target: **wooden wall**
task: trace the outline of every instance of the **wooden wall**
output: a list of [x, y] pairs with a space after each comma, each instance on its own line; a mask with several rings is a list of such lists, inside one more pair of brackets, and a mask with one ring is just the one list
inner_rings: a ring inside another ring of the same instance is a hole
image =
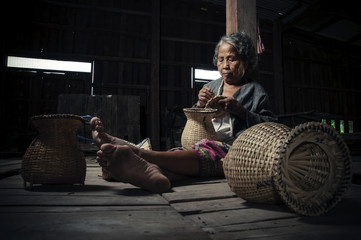
[[336, 120], [352, 120], [354, 123], [354, 132], [360, 131], [361, 109], [358, 105], [361, 101], [361, 86], [360, 77], [361, 51], [356, 47], [348, 47], [339, 43], [322, 39], [321, 40], [294, 33], [292, 34], [285, 34], [283, 40], [284, 98], [285, 113], [292, 113], [314, 111], [331, 115], [327, 117]]
[[[190, 86], [191, 67], [198, 68], [216, 69], [212, 64], [214, 46], [226, 30], [225, 6], [211, 4], [207, 1], [181, 0], [139, 0], [129, 1], [107, 0], [34, 0], [32, 1], [12, 1], [2, 9], [1, 24], [5, 33], [0, 40], [2, 57], [0, 103], [1, 118], [1, 124], [11, 125], [3, 131], [6, 137], [1, 140], [2, 149], [10, 149], [15, 145], [18, 150], [24, 150], [34, 133], [28, 128], [28, 120], [32, 115], [56, 112], [59, 94], [89, 94], [92, 85], [96, 95], [132, 95], [140, 97], [141, 138], [156, 136], [157, 142], [151, 144], [157, 149], [166, 149], [172, 146], [170, 135], [175, 112], [179, 113], [182, 108], [191, 106], [196, 100], [197, 93]], [[291, 113], [309, 110], [315, 110], [327, 113], [357, 117], [360, 113], [355, 102], [360, 102], [359, 68], [360, 64], [359, 52], [335, 48], [329, 44], [327, 48], [319, 43], [324, 40], [303, 38], [299, 38], [297, 34], [290, 33], [282, 36], [280, 27], [269, 21], [259, 19], [261, 34], [266, 50], [259, 58], [259, 67], [256, 79], [263, 85], [270, 96], [271, 102], [276, 113]], [[34, 73], [14, 71], [5, 67], [5, 57], [9, 55], [39, 57], [66, 60], [88, 61], [94, 63], [94, 85], [91, 74], [73, 74], [57, 75], [40, 72]], [[154, 132], [152, 126], [160, 126]]]
[[[142, 127], [141, 131], [142, 137], [152, 137], [152, 126], [151, 115], [155, 110], [159, 110], [159, 144], [155, 143], [155, 147], [167, 148], [168, 114], [174, 107], [190, 107], [194, 101], [194, 94], [190, 86], [191, 67], [202, 67], [214, 69], [212, 65], [213, 50], [216, 43], [225, 32], [225, 10], [212, 4], [195, 1], [178, 1], [174, 0], [160, 1], [159, 16], [153, 16], [155, 0], [118, 1], [114, 0], [91, 1], [71, 0], [64, 1], [56, 0], [36, 0], [15, 2], [7, 6], [6, 12], [18, 21], [12, 22], [2, 17], [2, 23], [5, 27], [6, 35], [0, 41], [4, 67], [6, 55], [38, 57], [94, 62], [94, 95], [131, 95], [140, 96]], [[46, 75], [42, 72], [34, 73], [16, 71], [2, 67], [1, 100], [1, 115], [13, 110], [16, 114], [11, 119], [16, 119], [16, 124], [5, 133], [17, 138], [27, 132], [28, 120], [32, 115], [57, 112], [57, 95], [64, 93], [90, 94], [91, 76], [85, 74], [74, 76]], [[154, 109], [151, 103], [154, 99], [152, 85], [152, 58], [154, 31], [155, 26], [160, 29], [160, 47], [157, 53], [160, 57], [159, 74], [159, 109]], [[155, 17], [160, 17], [159, 26], [151, 25]]]

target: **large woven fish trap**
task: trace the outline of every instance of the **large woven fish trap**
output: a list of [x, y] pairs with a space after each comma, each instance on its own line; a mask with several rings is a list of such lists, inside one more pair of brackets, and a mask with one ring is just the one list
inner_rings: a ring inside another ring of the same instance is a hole
[[54, 114], [50, 115], [41, 115], [32, 117], [31, 122], [38, 131], [38, 134], [27, 149], [23, 158], [21, 171], [25, 187], [27, 182], [32, 186], [34, 184], [84, 184], [86, 173], [86, 163], [84, 154], [80, 149], [76, 136], [76, 130], [84, 123], [84, 119], [79, 116], [70, 114]]
[[283, 124], [269, 122], [256, 125], [244, 131], [235, 141], [223, 161], [224, 172], [231, 190], [244, 199], [251, 202], [274, 203], [282, 201], [291, 209], [301, 215], [316, 216], [326, 213], [334, 207], [341, 199], [343, 194], [350, 184], [351, 180], [351, 157], [347, 146], [339, 134], [332, 128], [326, 124], [315, 122], [301, 124], [292, 129]]

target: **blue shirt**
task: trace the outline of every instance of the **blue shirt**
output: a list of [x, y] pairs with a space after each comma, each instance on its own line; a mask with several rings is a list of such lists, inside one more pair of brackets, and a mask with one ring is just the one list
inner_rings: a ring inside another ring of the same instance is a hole
[[[257, 124], [262, 122], [273, 121], [277, 121], [277, 118], [271, 110], [271, 108], [268, 96], [263, 87], [258, 83], [254, 81], [251, 81], [246, 83], [239, 89], [233, 94], [233, 97], [242, 104], [245, 109], [247, 110], [246, 115], [246, 119], [241, 119], [231, 114], [230, 114], [234, 138], [237, 138], [241, 132], [250, 127]], [[223, 84], [222, 78], [206, 83], [205, 86], [210, 88], [214, 93], [218, 95], [222, 95], [223, 89]]]

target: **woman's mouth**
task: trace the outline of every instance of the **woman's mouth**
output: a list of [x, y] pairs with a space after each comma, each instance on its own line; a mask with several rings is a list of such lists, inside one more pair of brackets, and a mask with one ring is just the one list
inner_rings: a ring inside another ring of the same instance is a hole
[[227, 77], [231, 76], [233, 74], [229, 72], [225, 72], [227, 73], [222, 73], [222, 76]]

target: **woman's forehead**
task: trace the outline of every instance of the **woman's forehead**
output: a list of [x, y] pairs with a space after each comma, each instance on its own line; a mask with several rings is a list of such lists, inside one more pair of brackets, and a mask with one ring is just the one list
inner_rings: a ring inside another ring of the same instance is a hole
[[226, 42], [224, 42], [220, 45], [219, 50], [219, 56], [220, 54], [225, 55], [223, 54], [230, 55], [237, 55], [237, 52], [233, 45], [230, 44]]

